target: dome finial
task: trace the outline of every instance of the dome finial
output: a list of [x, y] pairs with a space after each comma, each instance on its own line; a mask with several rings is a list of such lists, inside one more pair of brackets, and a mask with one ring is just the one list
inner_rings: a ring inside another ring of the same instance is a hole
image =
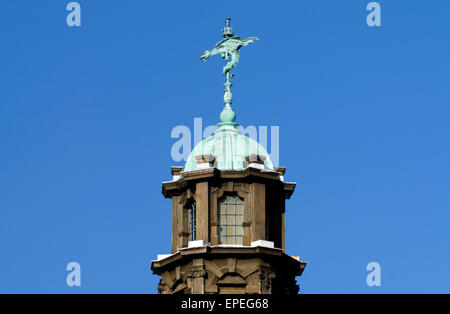
[[228, 37], [233, 37], [234, 33], [233, 30], [230, 25], [231, 18], [229, 16], [226, 20], [226, 25], [222, 32], [223, 33], [223, 37], [227, 38]]
[[222, 33], [225, 38], [215, 45], [215, 47], [211, 51], [207, 50], [200, 56], [201, 60], [204, 61], [210, 57], [210, 56], [220, 54], [227, 63], [223, 68], [223, 74], [226, 78], [224, 100], [225, 106], [220, 116], [222, 122], [218, 124], [219, 128], [227, 126], [231, 126], [234, 128], [238, 125], [235, 123], [236, 115], [231, 107], [232, 99], [231, 83], [230, 80], [234, 75], [229, 72], [235, 67], [239, 60], [240, 56], [240, 48], [246, 46], [259, 38], [255, 37], [249, 37], [244, 39], [239, 37], [235, 37], [232, 29], [230, 25], [231, 18], [229, 16], [226, 21], [226, 25], [222, 32]]
[[220, 115], [221, 123], [218, 124], [219, 128], [226, 126], [232, 126], [234, 129], [238, 124], [234, 122], [236, 118], [236, 115], [231, 106], [232, 100], [232, 93], [231, 88], [232, 84], [230, 81], [230, 76], [234, 76], [228, 72], [227, 75], [227, 80], [225, 84], [224, 83], [225, 88], [224, 99], [225, 106]]

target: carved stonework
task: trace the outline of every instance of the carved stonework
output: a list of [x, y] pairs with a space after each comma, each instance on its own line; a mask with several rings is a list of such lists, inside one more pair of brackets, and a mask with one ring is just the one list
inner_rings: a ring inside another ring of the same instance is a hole
[[191, 278], [195, 279], [196, 278], [205, 277], [206, 273], [206, 271], [204, 270], [192, 270], [187, 272], [186, 275], [187, 278]]
[[276, 275], [269, 267], [264, 267], [260, 269], [259, 274], [259, 278], [261, 286], [261, 290], [265, 293], [271, 293], [272, 291], [272, 282]]
[[163, 279], [161, 279], [158, 285], [158, 294], [168, 294], [168, 293], [170, 289], [162, 280]]
[[248, 248], [244, 249], [240, 248], [205, 248], [200, 253], [197, 248], [183, 250], [183, 255], [174, 255], [158, 263], [152, 263], [153, 272], [160, 274], [162, 278], [158, 287], [158, 293], [162, 294], [185, 293], [201, 294], [210, 293], [276, 294], [295, 294], [299, 291], [294, 278], [301, 274], [305, 264], [294, 259], [275, 249]]

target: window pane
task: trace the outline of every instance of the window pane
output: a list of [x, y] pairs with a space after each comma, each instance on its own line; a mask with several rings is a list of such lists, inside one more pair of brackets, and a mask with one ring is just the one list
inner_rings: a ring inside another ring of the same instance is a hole
[[244, 213], [244, 204], [237, 204], [236, 207], [236, 214], [241, 215], [245, 214]]
[[221, 214], [226, 215], [228, 212], [228, 208], [226, 204], [222, 204], [220, 207], [220, 210]]
[[236, 216], [236, 225], [242, 226], [242, 224], [244, 221], [244, 217], [243, 215], [240, 215]]
[[219, 222], [221, 226], [226, 225], [227, 225], [227, 216], [225, 215], [220, 215], [220, 220]]
[[233, 215], [227, 215], [223, 217], [227, 217], [226, 218], [224, 226], [233, 225], [234, 225], [234, 219]]
[[235, 209], [233, 204], [228, 204], [227, 207], [227, 214], [230, 215], [234, 215], [234, 213]]
[[234, 226], [232, 225], [230, 226], [229, 224], [226, 228], [226, 234], [229, 235], [234, 235]]

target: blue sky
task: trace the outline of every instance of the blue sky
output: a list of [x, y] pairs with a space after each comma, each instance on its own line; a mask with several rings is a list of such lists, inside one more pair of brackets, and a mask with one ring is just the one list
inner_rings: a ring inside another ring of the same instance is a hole
[[[150, 260], [170, 250], [171, 203], [161, 195], [161, 182], [170, 180], [170, 166], [183, 165], [172, 160], [170, 152], [175, 140], [169, 136], [176, 125], [193, 126], [194, 117], [202, 117], [204, 125], [216, 124], [222, 105], [223, 81], [220, 57], [201, 63], [199, 55], [218, 41], [226, 16], [231, 16], [236, 35], [257, 36], [261, 39], [242, 51], [233, 86], [234, 108], [241, 125], [280, 126], [280, 164], [287, 167], [286, 180], [298, 182], [295, 194], [287, 204], [287, 252], [310, 262], [299, 282], [304, 293], [346, 293], [448, 292], [450, 256], [450, 165], [450, 88], [449, 1], [379, 1], [382, 7], [382, 27], [370, 28], [366, 23], [368, 1], [141, 1], [81, 1], [82, 28], [69, 28], [66, 24], [66, 1], [17, 1], [4, 1], [1, 6], [0, 31], [2, 46], [0, 57], [0, 292], [80, 293], [155, 292], [158, 279], [149, 269]], [[66, 285], [66, 265], [74, 260], [82, 266], [82, 287], [72, 289]], [[366, 265], [374, 260], [381, 265], [382, 287], [366, 286]]]

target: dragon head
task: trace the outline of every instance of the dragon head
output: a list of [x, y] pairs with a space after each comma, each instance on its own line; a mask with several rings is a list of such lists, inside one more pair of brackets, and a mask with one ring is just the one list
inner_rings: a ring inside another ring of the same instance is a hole
[[201, 60], [204, 61], [210, 57], [211, 53], [209, 50], [206, 50], [200, 57]]

